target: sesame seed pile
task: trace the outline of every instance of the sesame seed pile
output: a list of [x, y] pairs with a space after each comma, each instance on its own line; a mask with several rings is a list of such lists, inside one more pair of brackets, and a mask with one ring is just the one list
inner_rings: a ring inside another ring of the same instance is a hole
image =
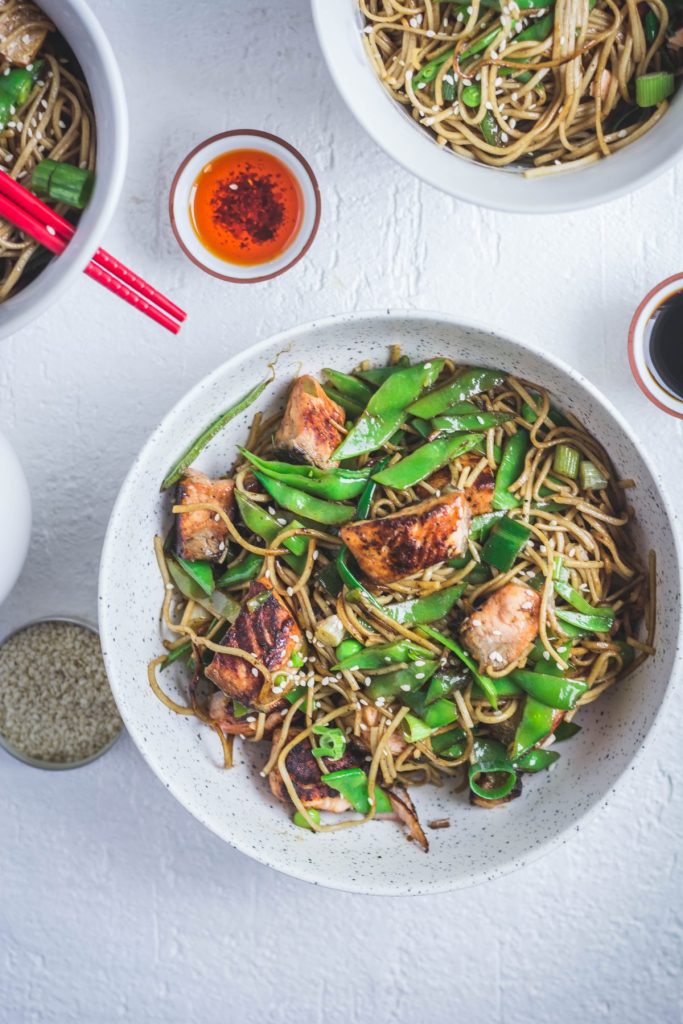
[[57, 764], [67, 764], [88, 758], [107, 744], [123, 728], [107, 680], [98, 636], [89, 629], [73, 623], [55, 621], [38, 623], [14, 634], [0, 648], [0, 733], [12, 749], [31, 758]]

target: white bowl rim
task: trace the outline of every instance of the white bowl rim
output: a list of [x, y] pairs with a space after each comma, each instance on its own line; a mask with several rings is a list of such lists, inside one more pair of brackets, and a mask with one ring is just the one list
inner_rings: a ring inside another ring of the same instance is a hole
[[[539, 357], [577, 382], [615, 421], [635, 448], [641, 452], [642, 443], [609, 399], [579, 371], [574, 369], [560, 357], [511, 336], [494, 325], [433, 310], [388, 308], [328, 315], [281, 331], [243, 350], [223, 363], [199, 381], [172, 407], [149, 437], [136, 457], [122, 485], [113, 507], [103, 544], [98, 582], [99, 624], [104, 659], [113, 695], [118, 705], [116, 685], [107, 637], [109, 629], [107, 604], [101, 598], [109, 577], [113, 551], [116, 519], [133, 494], [129, 495], [138, 463], [144, 453], [167, 428], [167, 424], [185, 409], [192, 405], [199, 394], [221, 378], [228, 369], [237, 368], [241, 361], [272, 349], [295, 344], [300, 336], [342, 321], [382, 320], [389, 317], [423, 321], [431, 319], [467, 330], [496, 334], [514, 347]], [[393, 896], [440, 894], [474, 886], [505, 876], [533, 862], [564, 843], [599, 811], [608, 806], [629, 770], [633, 770], [662, 721], [664, 709], [670, 704], [683, 663], [681, 640], [683, 629], [683, 604], [676, 636], [676, 648], [670, 677], [664, 695], [642, 744], [630, 756], [608, 794], [595, 802], [552, 836], [542, 840], [521, 859], [513, 859], [495, 868], [486, 867], [457, 882], [418, 883], [407, 892], [388, 883], [370, 888], [357, 881], [349, 881], [342, 887], [331, 881], [312, 863], [307, 870], [283, 859], [275, 864], [266, 852], [248, 849], [237, 840], [225, 838], [202, 811], [201, 805], [190, 808], [176, 792], [175, 784], [158, 773], [146, 745], [139, 736], [137, 723], [129, 721], [119, 706], [126, 729], [142, 756], [160, 781], [184, 808], [218, 837], [243, 854], [265, 865], [302, 881], [364, 895]], [[674, 526], [675, 520], [672, 504], [659, 473], [650, 466], [650, 471], [666, 514], [678, 563], [683, 565], [683, 545]]]
[[[682, 145], [657, 161], [653, 159], [639, 172], [631, 175], [620, 183], [596, 186], [593, 195], [579, 195], [573, 199], [558, 197], [541, 199], [537, 191], [527, 199], [518, 196], [506, 198], [505, 178], [510, 178], [512, 172], [485, 166], [452, 153], [454, 165], [464, 163], [490, 175], [493, 184], [482, 198], [482, 189], [472, 183], [466, 184], [455, 173], [450, 187], [444, 183], [442, 176], [428, 168], [426, 161], [415, 160], [413, 165], [403, 154], [403, 148], [385, 141], [384, 134], [378, 134], [371, 103], [352, 102], [345, 81], [342, 53], [336, 34], [328, 31], [325, 25], [334, 5], [328, 0], [311, 0], [314, 25], [327, 68], [341, 97], [357, 121], [380, 148], [408, 172], [454, 198], [482, 207], [508, 213], [528, 214], [557, 214], [577, 211], [618, 199], [641, 188], [658, 177], [683, 158]], [[573, 171], [569, 170], [540, 180], [547, 182], [552, 178], [559, 182], [567, 175], [582, 177], [619, 155], [614, 154], [609, 158]], [[406, 129], [418, 135], [418, 124], [411, 125], [406, 117]], [[377, 78], [377, 89], [384, 88]], [[404, 111], [397, 109], [396, 114], [405, 115]], [[664, 116], [672, 114], [669, 109]]]
[[[106, 194], [98, 211], [90, 216], [88, 208], [84, 211], [73, 240], [65, 252], [52, 265], [55, 278], [44, 281], [45, 274], [52, 268], [48, 267], [28, 286], [33, 290], [33, 284], [43, 280], [42, 294], [39, 290], [26, 307], [15, 310], [12, 306], [14, 296], [0, 307], [0, 339], [12, 336], [39, 316], [68, 290], [89, 263], [114, 214], [123, 187], [128, 156], [129, 134], [129, 119], [122, 77], [113, 49], [101, 24], [85, 0], [59, 0], [60, 5], [71, 8], [87, 33], [89, 45], [93, 46], [103, 67], [103, 81], [111, 96], [111, 150], [107, 166], [109, 182]], [[64, 36], [68, 44], [75, 50], [70, 39]], [[56, 22], [55, 15], [48, 11], [49, 16]], [[100, 150], [98, 133], [98, 160]]]

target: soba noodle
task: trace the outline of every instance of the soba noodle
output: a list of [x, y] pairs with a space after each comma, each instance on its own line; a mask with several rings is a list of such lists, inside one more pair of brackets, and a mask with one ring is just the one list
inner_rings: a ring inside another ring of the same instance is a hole
[[[589, 164], [622, 148], [650, 129], [667, 111], [668, 99], [646, 108], [635, 106], [635, 78], [658, 71], [679, 71], [679, 42], [671, 38], [670, 9], [663, 0], [647, 0], [647, 6], [632, 0], [562, 0], [535, 7], [528, 2], [476, 0], [467, 5], [426, 0], [358, 0], [365, 21], [364, 44], [383, 85], [442, 146], [449, 146], [454, 152], [492, 166], [527, 165], [531, 176]], [[645, 6], [651, 20], [643, 21], [639, 7]]]
[[[516, 717], [523, 697], [501, 700], [495, 710], [470, 681], [454, 694], [458, 725], [466, 734], [461, 755], [446, 759], [433, 752], [430, 739], [410, 742], [400, 727], [408, 708], [398, 697], [371, 701], [364, 695], [368, 682], [401, 664], [378, 669], [334, 671], [336, 649], [316, 638], [316, 628], [324, 620], [336, 614], [348, 635], [366, 646], [408, 639], [424, 648], [426, 656], [441, 657], [444, 649], [416, 626], [400, 625], [385, 613], [391, 604], [431, 594], [464, 581], [466, 588], [455, 609], [456, 620], [470, 614], [486, 598], [511, 581], [526, 585], [533, 578], [542, 597], [539, 635], [546, 663], [555, 662], [589, 686], [565, 721], [638, 666], [652, 653], [655, 622], [653, 556], [648, 571], [640, 565], [629, 530], [631, 515], [624, 498], [624, 489], [603, 446], [571, 415], [558, 418], [543, 387], [508, 376], [502, 384], [472, 399], [481, 410], [512, 414], [510, 420], [485, 432], [485, 454], [477, 459], [455, 459], [448, 465], [449, 483], [439, 482], [439, 493], [470, 486], [483, 470], [498, 470], [501, 446], [518, 430], [527, 430], [531, 443], [522, 472], [509, 489], [520, 501], [509, 514], [531, 526], [532, 539], [519, 553], [510, 572], [492, 572], [488, 579], [466, 582], [481, 561], [482, 542], [469, 540], [470, 562], [457, 568], [443, 562], [397, 582], [371, 589], [376, 604], [363, 591], [351, 593], [345, 586], [336, 598], [322, 584], [320, 575], [337, 554], [341, 539], [331, 530], [285, 524], [269, 548], [263, 548], [261, 539], [231, 525], [230, 536], [237, 544], [230, 564], [239, 564], [250, 551], [264, 554], [263, 574], [267, 575], [309, 641], [308, 658], [294, 681], [307, 687], [294, 702], [276, 709], [282, 729], [261, 774], [278, 770], [294, 806], [303, 814], [307, 812], [287, 771], [287, 756], [296, 745], [308, 742], [314, 724], [341, 726], [350, 743], [362, 744], [367, 753], [368, 789], [429, 783], [437, 785], [450, 778], [465, 785], [475, 737]], [[200, 604], [183, 596], [169, 575], [162, 539], [156, 538], [156, 551], [165, 588], [162, 617], [167, 655], [189, 638], [197, 667], [204, 652], [236, 652], [216, 641], [229, 625]], [[567, 638], [554, 610], [553, 575], [558, 555], [569, 574], [569, 583], [593, 605], [612, 607], [616, 618], [610, 632]], [[571, 445], [605, 477], [608, 486], [587, 492], [578, 481], [550, 471], [558, 445]], [[377, 486], [369, 518], [381, 518], [438, 492], [428, 479], [403, 491]], [[155, 693], [173, 712], [195, 714], [221, 732], [192, 686], [190, 705], [182, 706], [163, 692], [155, 674], [164, 657], [150, 663], [150, 681]], [[259, 413], [250, 431], [248, 447], [256, 455], [273, 458], [273, 434], [282, 414], [263, 420]], [[238, 491], [266, 508], [276, 503], [258, 487], [247, 462], [239, 460], [232, 475]], [[306, 536], [310, 544], [304, 569], [299, 577], [280, 557], [283, 541], [292, 536]], [[400, 448], [388, 443], [383, 450], [393, 461], [424, 444], [424, 438], [407, 423]], [[373, 802], [364, 817], [327, 824], [310, 821], [315, 831], [344, 828], [367, 821], [375, 813]], [[263, 738], [269, 712], [253, 710], [251, 742]], [[519, 659], [489, 677], [503, 677], [526, 663], [528, 650]], [[270, 678], [253, 654], [239, 651], [252, 666], [258, 664], [267, 684]], [[382, 451], [359, 457], [358, 467], [377, 460]], [[243, 600], [247, 583], [231, 588], [230, 596]], [[571, 646], [570, 653], [558, 654], [558, 637]], [[455, 364], [446, 360], [442, 379], [456, 371]], [[176, 514], [191, 513], [197, 506], [174, 506]], [[211, 503], [203, 506], [223, 518], [224, 509]], [[646, 619], [646, 640], [638, 640], [642, 618]], [[403, 742], [391, 746], [390, 739], [401, 736]]]
[[[44, 18], [44, 27], [51, 29], [37, 59], [45, 60], [45, 67], [27, 102], [0, 131], [0, 166], [14, 178], [26, 184], [34, 167], [45, 158], [74, 165], [89, 170], [94, 170], [96, 153], [94, 117], [88, 89], [48, 19]], [[38, 244], [0, 218], [0, 302], [4, 301], [35, 276], [49, 256]], [[8, 0], [1, 9], [4, 17], [17, 5], [17, 0]], [[63, 215], [70, 216], [75, 212], [62, 204], [56, 204], [55, 209]], [[0, 58], [0, 76], [13, 66]]]

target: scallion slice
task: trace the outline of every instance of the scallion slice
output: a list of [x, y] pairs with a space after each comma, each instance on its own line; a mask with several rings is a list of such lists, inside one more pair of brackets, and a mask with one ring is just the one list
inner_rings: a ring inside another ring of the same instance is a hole
[[79, 167], [45, 158], [34, 168], [31, 179], [31, 190], [40, 195], [46, 195], [57, 202], [61, 202], [78, 209], [85, 209], [91, 197], [95, 182], [95, 177], [92, 171]]
[[580, 466], [580, 481], [582, 489], [589, 490], [594, 490], [606, 488], [609, 483], [600, 470], [589, 460], [582, 460]]
[[636, 77], [636, 102], [639, 107], [646, 108], [655, 106], [672, 94], [674, 90], [674, 75], [667, 71], [659, 71]]
[[559, 444], [555, 451], [553, 462], [553, 471], [570, 479], [576, 479], [579, 471], [580, 457], [578, 450], [572, 446], [564, 444]]

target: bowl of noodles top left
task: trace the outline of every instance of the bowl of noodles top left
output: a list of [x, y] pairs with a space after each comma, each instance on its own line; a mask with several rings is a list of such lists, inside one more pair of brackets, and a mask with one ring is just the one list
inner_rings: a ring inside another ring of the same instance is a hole
[[[33, 169], [48, 157], [71, 168], [66, 174], [84, 181], [92, 171], [95, 184], [88, 199], [86, 188], [66, 214], [77, 226], [74, 236], [62, 255], [50, 259], [45, 251], [7, 226], [0, 235], [0, 339], [14, 334], [56, 302], [83, 271], [97, 249], [118, 202], [124, 179], [128, 147], [128, 117], [123, 85], [117, 62], [104, 30], [84, 0], [41, 0], [40, 6], [18, 0], [0, 9], [0, 82], [8, 94], [11, 118], [0, 130], [0, 153], [3, 169], [27, 187], [33, 186]], [[54, 174], [40, 197], [52, 205], [62, 199]], [[53, 116], [55, 104], [59, 104], [59, 118]]]

